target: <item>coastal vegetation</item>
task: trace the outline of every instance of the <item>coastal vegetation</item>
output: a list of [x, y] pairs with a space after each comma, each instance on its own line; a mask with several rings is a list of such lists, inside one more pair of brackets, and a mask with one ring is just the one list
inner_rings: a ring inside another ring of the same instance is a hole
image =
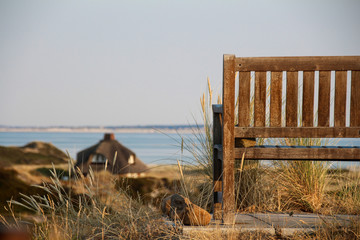
[[[219, 231], [184, 233], [180, 223], [166, 221], [159, 211], [161, 200], [173, 193], [179, 193], [187, 197], [194, 203], [209, 211], [213, 209], [212, 196], [213, 189], [212, 174], [212, 110], [213, 90], [208, 82], [208, 91], [200, 98], [204, 123], [193, 127], [193, 138], [183, 137], [179, 143], [180, 153], [177, 164], [165, 166], [153, 166], [145, 178], [133, 179], [116, 176], [107, 171], [90, 171], [86, 178], [74, 165], [74, 160], [68, 158], [65, 164], [48, 165], [50, 162], [25, 164], [20, 165], [18, 160], [8, 163], [5, 168], [0, 168], [1, 204], [2, 211], [1, 220], [2, 224], [9, 228], [27, 228], [31, 233], [33, 239], [217, 239], [225, 238], [232, 239], [360, 239], [360, 221], [354, 221], [345, 226], [323, 222], [323, 227], [307, 233], [299, 233], [292, 236], [282, 236], [280, 232], [275, 236], [261, 231], [236, 233]], [[236, 163], [236, 191], [238, 212], [246, 213], [253, 212], [299, 213], [340, 214], [360, 214], [360, 169], [335, 169], [327, 162], [274, 161], [267, 164], [247, 161], [246, 156]], [[301, 145], [320, 144], [319, 140], [285, 139], [278, 144], [289, 144], [294, 141]], [[51, 154], [48, 150], [46, 160], [51, 161]], [[263, 143], [265, 139], [257, 139], [257, 144]], [[184, 154], [184, 151], [190, 152], [191, 156]], [[69, 177], [69, 180], [63, 180], [63, 176]], [[38, 186], [31, 188], [29, 184]], [[43, 154], [39, 151], [35, 154]]]
[[[43, 179], [36, 189], [42, 192], [26, 192], [26, 187], [19, 189], [23, 194], [4, 205], [6, 212], [2, 212], [2, 222], [8, 227], [19, 228], [25, 225], [31, 230], [34, 239], [213, 239], [227, 237], [231, 239], [273, 239], [277, 237], [264, 232], [233, 233], [211, 232], [196, 232], [184, 235], [181, 230], [181, 225], [171, 224], [165, 221], [160, 213], [158, 203], [148, 198], [160, 189], [168, 186], [176, 187], [162, 195], [164, 196], [173, 192], [181, 192], [190, 196], [194, 200], [196, 195], [204, 200], [202, 205], [210, 211], [211, 195], [206, 196], [202, 185], [210, 181], [197, 168], [188, 166], [168, 166], [163, 170], [154, 168], [153, 174], [172, 171], [174, 176], [178, 173], [173, 182], [153, 178], [140, 180], [121, 178], [106, 171], [92, 172], [85, 178], [80, 172], [69, 181], [59, 180], [58, 169], [73, 168], [70, 160], [68, 165], [59, 165], [51, 169], [51, 176]], [[341, 213], [358, 214], [360, 205], [359, 189], [360, 183], [359, 172], [340, 170], [328, 170], [326, 174], [328, 183], [325, 189], [321, 207], [318, 212], [332, 214]], [[270, 179], [277, 173], [273, 170], [259, 167], [262, 171], [263, 178], [269, 180], [268, 184], [261, 184], [257, 182], [260, 187], [266, 186], [270, 189], [263, 189], [262, 197], [266, 197], [261, 201], [253, 202], [254, 208], [241, 209], [242, 212], [257, 211], [287, 212], [303, 210], [295, 204], [283, 205], [284, 199], [276, 192], [271, 194], [270, 190], [275, 191], [268, 186], [276, 183]], [[359, 222], [354, 222], [347, 226], [328, 224], [312, 233], [293, 236], [289, 239], [353, 239], [360, 236], [360, 229]], [[149, 181], [154, 188], [144, 187]], [[28, 212], [18, 212], [18, 207]], [[137, 184], [141, 189], [134, 191]], [[14, 169], [11, 173], [15, 176]], [[202, 200], [196, 203], [202, 204]]]
[[[42, 169], [51, 170], [51, 177], [43, 177], [37, 188], [40, 192], [30, 192], [25, 190], [29, 187], [24, 183], [24, 187], [16, 189], [23, 193], [4, 205], [6, 212], [2, 214], [2, 222], [9, 227], [21, 227], [26, 222], [32, 222], [27, 226], [31, 229], [34, 239], [195, 239], [212, 239], [224, 237], [221, 232], [215, 232], [211, 234], [198, 232], [193, 235], [183, 235], [180, 226], [169, 224], [160, 214], [158, 202], [150, 199], [153, 194], [171, 185], [172, 190], [167, 192], [162, 196], [175, 192], [181, 192], [188, 195], [195, 202], [210, 210], [212, 198], [211, 193], [207, 196], [204, 184], [212, 185], [209, 178], [205, 177], [206, 171], [201, 172], [199, 167], [192, 166], [165, 166], [163, 170], [154, 168], [153, 175], [172, 171], [176, 181], [157, 180], [153, 178], [141, 180], [121, 178], [106, 171], [95, 172], [91, 171], [87, 178], [80, 173], [69, 181], [59, 180], [60, 167], [66, 171], [69, 167], [65, 164]], [[360, 183], [359, 171], [331, 170], [326, 171], [327, 181], [321, 206], [316, 212], [332, 214], [341, 213], [358, 214], [360, 205], [359, 187]], [[275, 181], [270, 179], [276, 174], [275, 170], [259, 167], [259, 174], [268, 181], [267, 184], [256, 181], [257, 187], [262, 188], [262, 200], [254, 198], [247, 200], [256, 206], [239, 209], [243, 212], [266, 211], [278, 212], [303, 211], [295, 204], [285, 205], [285, 198], [278, 193], [285, 193], [284, 188], [273, 192], [278, 186], [271, 188]], [[338, 239], [342, 237], [350, 239], [360, 235], [360, 228], [359, 223], [354, 223], [346, 227], [328, 225], [309, 235], [292, 236], [292, 239]], [[266, 233], [252, 232], [228, 236], [237, 239], [273, 239], [273, 236]], [[13, 169], [6, 179], [16, 183], [16, 173]], [[144, 187], [149, 181], [154, 188]], [[16, 212], [18, 207], [28, 212]], [[137, 184], [141, 189], [134, 191]], [[70, 167], [73, 168], [72, 161], [69, 161]], [[37, 169], [36, 164], [31, 172]], [[200, 200], [196, 202], [196, 196]]]

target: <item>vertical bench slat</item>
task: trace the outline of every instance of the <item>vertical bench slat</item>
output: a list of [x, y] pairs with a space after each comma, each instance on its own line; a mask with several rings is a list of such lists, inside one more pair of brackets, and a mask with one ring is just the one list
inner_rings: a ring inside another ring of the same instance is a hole
[[346, 103], [347, 75], [347, 71], [336, 71], [335, 74], [335, 98], [334, 119], [334, 126], [337, 127], [345, 127], [346, 121]]
[[350, 115], [350, 126], [352, 127], [356, 127], [360, 126], [360, 90], [359, 92], [360, 86], [360, 71], [352, 71], [351, 74], [351, 96]]
[[271, 79], [270, 100], [270, 126], [273, 127], [277, 127], [281, 126], [281, 118], [282, 98], [282, 72], [271, 72]]
[[314, 116], [314, 79], [315, 75], [314, 71], [304, 71], [303, 74], [303, 96], [302, 117], [302, 126], [307, 127], [311, 127], [313, 126]]
[[239, 72], [239, 93], [238, 118], [238, 122], [239, 126], [243, 127], [247, 127], [250, 126], [250, 79], [251, 77], [250, 72]]
[[235, 119], [234, 115], [235, 105], [235, 55], [224, 55], [223, 78], [223, 131], [222, 133], [223, 139], [222, 143], [223, 147], [223, 214], [223, 222], [232, 222], [234, 217], [235, 211], [234, 170], [234, 163], [235, 157], [234, 152], [235, 138], [234, 140]]
[[266, 72], [255, 72], [255, 97], [254, 102], [255, 100], [254, 107], [254, 126], [257, 127], [263, 127], [265, 126], [265, 122], [266, 94]]
[[329, 126], [329, 120], [330, 100], [330, 89], [331, 75], [331, 71], [319, 71], [319, 88], [318, 109], [318, 126], [325, 127]]
[[291, 127], [296, 127], [297, 125], [297, 116], [298, 96], [298, 72], [287, 72], [286, 94], [286, 126]]

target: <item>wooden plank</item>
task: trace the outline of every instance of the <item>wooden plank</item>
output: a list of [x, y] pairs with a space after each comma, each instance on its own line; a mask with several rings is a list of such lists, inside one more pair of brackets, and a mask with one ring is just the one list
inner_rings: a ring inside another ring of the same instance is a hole
[[325, 127], [325, 126], [329, 126], [329, 120], [330, 100], [330, 92], [331, 72], [329, 71], [320, 71], [319, 74], [319, 88], [318, 109], [318, 126]]
[[327, 71], [336, 70], [340, 71], [353, 70], [360, 70], [360, 56], [319, 56], [315, 57], [258, 57], [236, 58], [236, 71]]
[[238, 125], [246, 127], [246, 126], [250, 126], [250, 81], [251, 77], [250, 72], [239, 72], [239, 91], [238, 118]]
[[298, 72], [287, 72], [286, 94], [286, 126], [291, 127], [296, 127], [297, 125], [297, 118], [298, 98]]
[[351, 74], [351, 94], [350, 113], [350, 126], [355, 127], [359, 127], [360, 125], [360, 71], [352, 71]]
[[240, 127], [235, 127], [235, 137], [238, 138], [292, 138], [360, 138], [360, 127], [254, 127], [250, 128]]
[[326, 160], [337, 160], [356, 161], [360, 161], [360, 148], [302, 148], [279, 148], [275, 147], [271, 148], [265, 148], [255, 147], [251, 148], [236, 148], [235, 153], [235, 158], [240, 160], [245, 151], [245, 159], [262, 160], [319, 160], [317, 161]]
[[221, 114], [215, 111], [219, 110], [219, 105], [213, 105], [213, 146], [214, 144], [213, 151], [213, 183], [214, 191], [213, 189], [214, 204], [213, 213], [214, 219], [221, 219], [222, 217], [222, 203], [217, 198], [217, 194], [218, 192], [222, 192], [222, 172], [223, 174], [222, 162], [221, 157], [222, 159], [222, 151], [215, 147], [216, 146], [221, 146], [222, 142], [222, 127]]
[[279, 126], [281, 126], [281, 117], [282, 111], [281, 113], [282, 103], [282, 72], [272, 72], [271, 75], [270, 104], [270, 126], [274, 127]]
[[261, 126], [265, 126], [265, 117], [266, 111], [265, 113], [266, 103], [266, 72], [255, 72], [255, 85], [254, 114], [254, 126], [256, 127]]
[[235, 100], [235, 55], [224, 55], [223, 78], [223, 131], [222, 133], [223, 139], [222, 143], [223, 147], [223, 205], [222, 203], [223, 211], [223, 223], [230, 223], [233, 221], [235, 214], [235, 202], [234, 179], [234, 131], [234, 127], [235, 118], [234, 120]]
[[337, 127], [344, 127], [346, 124], [346, 103], [347, 75], [347, 71], [336, 71], [335, 74], [335, 97], [334, 118], [334, 126]]
[[302, 117], [302, 126], [305, 127], [311, 127], [313, 126], [314, 116], [314, 81], [315, 73], [312, 71], [304, 71], [303, 74], [303, 96]]

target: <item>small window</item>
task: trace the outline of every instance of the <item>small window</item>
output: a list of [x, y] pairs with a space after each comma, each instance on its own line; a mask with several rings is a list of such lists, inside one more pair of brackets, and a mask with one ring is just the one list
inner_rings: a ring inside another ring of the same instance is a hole
[[101, 154], [95, 154], [92, 158], [92, 163], [104, 163], [105, 165], [106, 160], [107, 160], [105, 156]]
[[130, 165], [135, 163], [135, 160], [133, 155], [130, 155], [130, 156], [128, 160], [128, 164]]

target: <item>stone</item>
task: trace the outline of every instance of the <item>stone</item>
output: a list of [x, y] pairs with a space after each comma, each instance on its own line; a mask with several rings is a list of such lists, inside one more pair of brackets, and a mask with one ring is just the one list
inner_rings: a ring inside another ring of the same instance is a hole
[[174, 194], [164, 199], [161, 206], [162, 212], [170, 217], [173, 221], [180, 220], [184, 225], [199, 226], [204, 226], [209, 224], [211, 219], [211, 215], [205, 210], [198, 206], [194, 204], [187, 198], [178, 194]]
[[168, 216], [170, 216], [171, 204], [171, 196], [169, 196], [164, 199], [163, 200], [161, 204], [161, 208], [162, 212]]

